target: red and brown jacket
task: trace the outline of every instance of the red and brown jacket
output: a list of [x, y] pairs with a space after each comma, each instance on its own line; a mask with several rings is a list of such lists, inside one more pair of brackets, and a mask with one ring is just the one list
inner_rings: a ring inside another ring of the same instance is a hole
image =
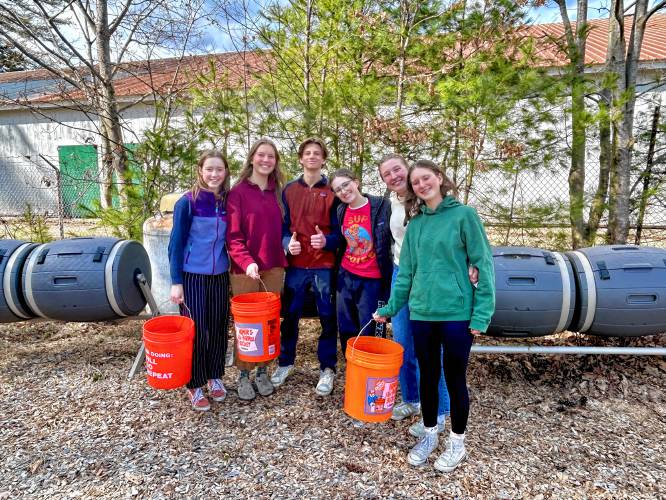
[[[336, 211], [338, 201], [331, 189], [325, 176], [312, 187], [308, 186], [302, 176], [290, 182], [284, 187], [282, 195], [285, 212], [282, 234], [283, 247], [287, 252], [287, 259], [291, 267], [310, 269], [323, 269], [334, 268], [336, 261], [335, 252], [339, 245], [339, 235], [335, 230], [338, 225]], [[310, 236], [316, 233], [315, 225], [326, 235], [326, 244], [323, 250], [315, 250], [310, 243]], [[302, 248], [300, 255], [292, 255], [288, 253], [288, 244], [294, 231]]]

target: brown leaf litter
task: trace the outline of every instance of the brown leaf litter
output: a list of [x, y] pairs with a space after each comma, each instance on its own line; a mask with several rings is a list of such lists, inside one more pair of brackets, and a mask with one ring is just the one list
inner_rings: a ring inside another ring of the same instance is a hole
[[[239, 401], [235, 393], [237, 369], [229, 368], [225, 377], [230, 396], [203, 415], [190, 410], [183, 390], [157, 392], [147, 385], [143, 371], [129, 382], [125, 379], [140, 342], [140, 322], [82, 324], [49, 322], [35, 322], [0, 325], [0, 498], [34, 497], [179, 498], [215, 497], [250, 498], [651, 498], [666, 497], [666, 360], [655, 357], [604, 356], [472, 355], [469, 374], [472, 407], [467, 440], [469, 458], [457, 471], [443, 476], [431, 467], [413, 468], [406, 463], [406, 453], [415, 440], [406, 432], [411, 420], [355, 427], [342, 410], [344, 379], [341, 368], [333, 395], [324, 399], [313, 392], [319, 373], [315, 354], [318, 323], [303, 320], [296, 371], [274, 395], [248, 403]], [[665, 335], [632, 339], [604, 339], [568, 334], [538, 339], [514, 340], [482, 339], [483, 343], [528, 343], [554, 345], [664, 345]]]

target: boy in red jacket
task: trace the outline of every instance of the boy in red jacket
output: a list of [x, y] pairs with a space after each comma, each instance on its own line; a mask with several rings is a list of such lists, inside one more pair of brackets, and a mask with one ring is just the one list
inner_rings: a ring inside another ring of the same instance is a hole
[[284, 317], [281, 327], [281, 350], [278, 367], [271, 377], [271, 381], [275, 387], [282, 385], [293, 370], [298, 336], [298, 324], [303, 312], [306, 293], [311, 290], [314, 295], [322, 329], [319, 339], [317, 352], [320, 364], [320, 377], [316, 387], [317, 394], [324, 396], [330, 394], [333, 388], [337, 358], [337, 327], [332, 285], [335, 254], [340, 238], [333, 229], [337, 226], [336, 199], [328, 184], [326, 177], [322, 173], [322, 168], [327, 157], [327, 148], [320, 138], [308, 138], [299, 145], [298, 152], [299, 162], [303, 168], [303, 174], [286, 185], [282, 193], [285, 214], [283, 228], [283, 245], [287, 253], [289, 265], [286, 272], [283, 297]]

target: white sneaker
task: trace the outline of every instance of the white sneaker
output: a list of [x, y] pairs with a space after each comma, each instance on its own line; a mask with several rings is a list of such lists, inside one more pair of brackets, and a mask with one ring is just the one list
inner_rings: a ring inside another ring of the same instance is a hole
[[273, 373], [270, 378], [271, 383], [277, 388], [283, 384], [294, 369], [294, 365], [289, 365], [287, 366], [279, 366]]
[[464, 443], [464, 439], [451, 436], [448, 440], [447, 446], [445, 450], [437, 459], [434, 464], [435, 469], [442, 472], [450, 472], [457, 468], [457, 467], [466, 457], [466, 452]]
[[[425, 434], [425, 427], [422, 419], [421, 419], [410, 426], [408, 430], [409, 434], [415, 437], [420, 438]], [[437, 428], [437, 432], [440, 433], [444, 432], [445, 428], [445, 420], [440, 423], [438, 418]]]
[[431, 430], [426, 430], [423, 436], [410, 451], [407, 458], [408, 464], [415, 466], [419, 466], [425, 463], [430, 455], [438, 447], [438, 434], [435, 428]]
[[420, 403], [414, 403], [402, 402], [393, 407], [391, 419], [399, 421], [412, 416], [420, 413]]
[[335, 376], [335, 372], [330, 368], [326, 368], [326, 369], [320, 372], [320, 377], [318, 382], [316, 386], [316, 393], [322, 396], [330, 395], [333, 389], [333, 385]]

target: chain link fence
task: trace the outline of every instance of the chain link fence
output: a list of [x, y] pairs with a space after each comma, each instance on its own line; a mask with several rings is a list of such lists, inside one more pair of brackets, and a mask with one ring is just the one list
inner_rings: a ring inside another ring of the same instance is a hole
[[[499, 245], [523, 245], [565, 250], [571, 246], [568, 212], [568, 195], [567, 172], [524, 172], [508, 174], [496, 170], [475, 175], [469, 191], [461, 190], [459, 198], [476, 207], [485, 223], [492, 243]], [[56, 237], [87, 234], [96, 230], [93, 210], [99, 200], [102, 189], [97, 166], [79, 167], [73, 172], [60, 168], [58, 158], [37, 154], [27, 157], [0, 157], [0, 217], [6, 229], [12, 220], [20, 219], [28, 212], [47, 219], [52, 235]], [[653, 189], [647, 204], [641, 230], [640, 244], [662, 246], [666, 245], [666, 189], [662, 186]], [[380, 194], [384, 186], [377, 178], [366, 180], [365, 189]], [[634, 242], [638, 209], [632, 212], [630, 242]], [[603, 240], [605, 224], [602, 220], [599, 242]], [[465, 171], [459, 173], [459, 179], [464, 179]], [[7, 229], [0, 237], [9, 237]], [[590, 184], [595, 180], [593, 175], [589, 175]]]

